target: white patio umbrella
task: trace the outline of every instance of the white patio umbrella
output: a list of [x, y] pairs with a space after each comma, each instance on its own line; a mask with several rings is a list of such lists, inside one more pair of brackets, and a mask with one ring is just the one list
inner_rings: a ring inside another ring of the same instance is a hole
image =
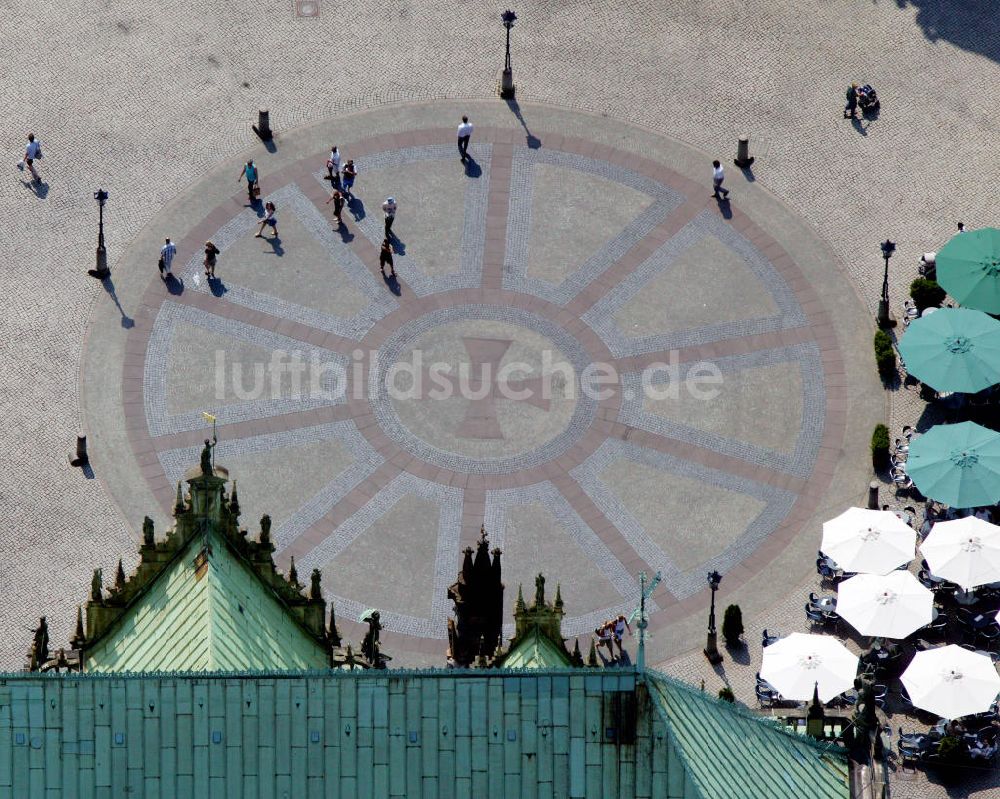
[[973, 516], [935, 523], [930, 533], [920, 547], [932, 573], [959, 585], [966, 590], [1000, 580], [1000, 527]]
[[897, 567], [911, 561], [915, 552], [915, 531], [890, 511], [878, 511], [853, 507], [837, 517], [824, 523], [820, 550], [845, 571], [878, 574], [887, 574]]
[[793, 633], [764, 648], [760, 676], [785, 698], [805, 701], [811, 699], [817, 683], [820, 700], [825, 703], [853, 687], [858, 665], [858, 656], [854, 655], [838, 640], [829, 636]]
[[1000, 691], [1000, 675], [989, 656], [966, 650], [956, 645], [949, 645], [917, 653], [900, 678], [913, 704], [947, 719], [954, 719], [988, 710]]
[[863, 635], [901, 639], [932, 621], [933, 605], [933, 594], [908, 571], [895, 570], [888, 575], [859, 574], [839, 584], [836, 612]]

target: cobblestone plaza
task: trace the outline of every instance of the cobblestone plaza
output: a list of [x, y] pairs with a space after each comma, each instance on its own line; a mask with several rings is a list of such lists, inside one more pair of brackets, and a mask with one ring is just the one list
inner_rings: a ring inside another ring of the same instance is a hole
[[[997, 223], [989, 196], [995, 180], [992, 86], [998, 85], [996, 15], [986, 2], [681, 3], [630, 5], [536, 3], [520, 8], [512, 42], [518, 105], [495, 97], [504, 36], [495, 9], [469, 4], [334, 5], [263, 1], [256, 4], [14, 4], [4, 88], [10, 179], [1, 189], [11, 222], [4, 227], [3, 403], [6, 468], [0, 486], [5, 561], [0, 658], [8, 669], [21, 666], [29, 621], [46, 613], [56, 640], [65, 640], [92, 568], [132, 559], [143, 514], [166, 524], [173, 486], [206, 435], [202, 409], [220, 417], [219, 457], [245, 489], [248, 518], [271, 512], [282, 557], [319, 567], [343, 617], [374, 605], [385, 609], [387, 648], [414, 665], [442, 662], [446, 581], [482, 522], [504, 552], [508, 599], [540, 569], [564, 588], [570, 633], [583, 633], [605, 614], [635, 605], [639, 570], [665, 574], [654, 600], [651, 659], [694, 680], [706, 610], [705, 569], [723, 572], [721, 601], [741, 603], [751, 631], [787, 615], [808, 582], [821, 521], [862, 500], [869, 475], [866, 442], [875, 421], [894, 421], [906, 400], [883, 392], [870, 357], [871, 320], [881, 281], [880, 240], [898, 242], [891, 287], [897, 308], [921, 252], [939, 248], [960, 220], [973, 227]], [[487, 420], [501, 436], [462, 435], [469, 414], [463, 403], [393, 403], [375, 380], [342, 401], [277, 393], [244, 400], [214, 382], [218, 358], [248, 367], [286, 351], [349, 368], [356, 348], [396, 360], [419, 348], [451, 362], [529, 360], [550, 348], [575, 366], [607, 360], [623, 377], [611, 398], [539, 406], [498, 400]], [[674, 350], [683, 365], [710, 360], [724, 376], [717, 400], [654, 402], [639, 396], [637, 377], [653, 359]], [[334, 142], [358, 164], [357, 202], [344, 211], [346, 233], [332, 226], [322, 162]], [[261, 166], [263, 193], [279, 207], [280, 243], [253, 238], [259, 217], [234, 179], [249, 156]], [[399, 298], [379, 277], [380, 202], [397, 197]], [[852, 80], [872, 82], [883, 100], [880, 118], [855, 124], [841, 118], [843, 87]], [[106, 287], [91, 279], [99, 186], [111, 193], [104, 215], [113, 281]], [[43, 141], [42, 185], [34, 188], [13, 168], [29, 129]], [[476, 124], [470, 170], [458, 161], [453, 132], [463, 112]], [[165, 235], [179, 244], [172, 290], [156, 276], [156, 254]], [[201, 280], [201, 245], [210, 238], [219, 246], [220, 291]], [[78, 432], [89, 434], [93, 474], [69, 469], [65, 459]], [[249, 128], [259, 106], [269, 107], [278, 139], [269, 153]], [[728, 210], [711, 200], [710, 163], [717, 156], [727, 168]], [[753, 170], [732, 166], [738, 135], [751, 136]]]

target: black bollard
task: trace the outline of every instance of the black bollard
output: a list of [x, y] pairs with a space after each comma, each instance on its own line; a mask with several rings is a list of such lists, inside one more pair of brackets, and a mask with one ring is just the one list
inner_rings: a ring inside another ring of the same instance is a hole
[[871, 481], [869, 485], [868, 494], [868, 500], [867, 505], [868, 509], [875, 510], [879, 509], [879, 481]]
[[743, 136], [738, 139], [738, 150], [736, 159], [734, 161], [735, 165], [741, 168], [746, 168], [753, 164], [755, 159], [749, 155], [749, 137]]
[[264, 141], [271, 141], [273, 138], [273, 133], [269, 123], [269, 109], [261, 108], [258, 113], [258, 125], [252, 126], [255, 133]]
[[72, 455], [69, 456], [70, 465], [74, 467], [83, 467], [89, 465], [89, 459], [87, 451], [87, 440], [85, 435], [81, 434], [77, 436], [75, 457]]

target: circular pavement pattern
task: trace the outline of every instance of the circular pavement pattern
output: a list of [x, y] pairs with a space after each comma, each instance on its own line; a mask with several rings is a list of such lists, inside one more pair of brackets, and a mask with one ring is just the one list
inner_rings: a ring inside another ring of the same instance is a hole
[[[168, 513], [176, 482], [196, 457], [206, 432], [202, 410], [219, 417], [218, 458], [238, 481], [246, 516], [271, 513], [280, 558], [294, 557], [301, 573], [318, 566], [347, 631], [364, 607], [381, 607], [390, 647], [400, 653], [440, 654], [445, 644], [446, 588], [482, 524], [503, 552], [508, 605], [538, 569], [563, 586], [567, 636], [586, 634], [607, 615], [635, 607], [638, 571], [664, 575], [651, 605], [654, 631], [686, 618], [706, 604], [705, 572], [717, 568], [732, 589], [772, 561], [815, 511], [837, 465], [845, 422], [844, 365], [826, 307], [788, 249], [740, 209], [740, 186], [732, 176], [734, 202], [718, 204], [707, 186], [653, 158], [567, 134], [530, 135], [498, 124], [477, 127], [467, 166], [459, 162], [451, 129], [428, 126], [384, 134], [338, 134], [344, 157], [354, 159], [360, 175], [341, 227], [333, 222], [322, 140], [272, 168], [262, 153], [263, 197], [277, 204], [279, 238], [255, 238], [262, 211], [210, 178], [152, 225], [178, 242], [173, 281], [163, 284], [152, 266], [120, 278], [145, 283], [141, 311], [126, 326], [123, 363], [94, 356], [105, 344], [98, 330], [91, 334], [84, 384], [114, 385], [121, 370], [123, 428], [139, 470], [103, 476], [122, 505], [141, 480]], [[399, 294], [380, 276], [381, 200], [390, 194], [400, 203], [393, 231]], [[215, 282], [203, 278], [200, 249], [207, 238], [221, 249]], [[606, 375], [596, 396], [591, 381], [597, 367]], [[99, 438], [104, 421], [90, 416], [88, 425]], [[134, 257], [155, 264], [155, 251]]]

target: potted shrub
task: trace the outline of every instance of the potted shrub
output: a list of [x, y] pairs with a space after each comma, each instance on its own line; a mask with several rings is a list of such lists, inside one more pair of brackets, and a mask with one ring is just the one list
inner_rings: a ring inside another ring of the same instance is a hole
[[913, 281], [910, 288], [910, 295], [918, 309], [922, 311], [926, 308], [940, 306], [945, 299], [946, 293], [935, 280], [920, 277]]
[[731, 703], [735, 703], [735, 694], [729, 686], [723, 686], [718, 692], [718, 697], [723, 700]]
[[871, 450], [873, 467], [877, 470], [886, 469], [889, 464], [889, 431], [885, 424], [877, 424], [874, 429], [871, 440]]
[[891, 380], [896, 374], [896, 356], [891, 337], [883, 330], [877, 330], [873, 340], [875, 357], [876, 363], [879, 373], [883, 380]]
[[722, 634], [727, 646], [732, 647], [743, 646], [742, 637], [744, 629], [741, 610], [738, 605], [729, 605], [725, 610], [722, 627]]

